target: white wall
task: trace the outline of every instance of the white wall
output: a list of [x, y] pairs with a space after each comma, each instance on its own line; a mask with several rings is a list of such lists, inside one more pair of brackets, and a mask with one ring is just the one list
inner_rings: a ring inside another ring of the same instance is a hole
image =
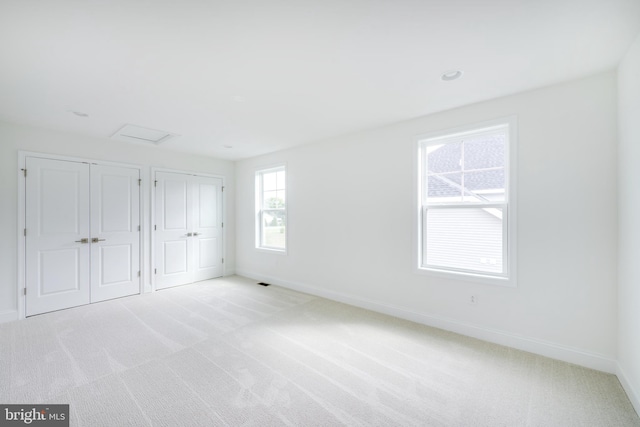
[[639, 165], [640, 159], [640, 34], [619, 66], [618, 74], [619, 122], [619, 292], [619, 348], [618, 352], [620, 371], [618, 376], [625, 387], [638, 412], [640, 412], [640, 169]]
[[99, 160], [127, 163], [143, 166], [144, 250], [143, 266], [145, 289], [150, 289], [150, 270], [151, 266], [149, 257], [150, 233], [150, 167], [157, 167], [206, 173], [225, 175], [226, 252], [225, 261], [226, 274], [235, 274], [235, 189], [235, 166], [233, 162], [192, 155], [183, 154], [106, 139], [98, 139], [77, 135], [0, 122], [0, 226], [0, 322], [17, 318], [17, 280], [18, 180], [21, 176], [18, 166], [18, 151], [22, 150]]
[[[616, 74], [611, 72], [573, 82], [506, 97], [318, 143], [238, 162], [236, 166], [237, 200], [237, 273], [295, 288], [493, 341], [612, 372], [616, 370], [617, 291], [617, 213]], [[512, 115], [518, 116], [518, 287], [510, 288], [418, 275], [413, 268], [415, 135], [466, 125]], [[289, 230], [288, 255], [270, 254], [254, 250], [254, 172], [257, 167], [286, 161], [288, 176]], [[470, 295], [478, 295], [478, 305], [469, 304]]]

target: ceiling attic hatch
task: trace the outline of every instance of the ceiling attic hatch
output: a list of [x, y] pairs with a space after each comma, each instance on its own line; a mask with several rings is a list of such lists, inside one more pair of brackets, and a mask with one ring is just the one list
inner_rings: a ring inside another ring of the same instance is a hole
[[129, 124], [127, 124], [110, 137], [113, 139], [127, 142], [142, 143], [150, 143], [156, 145], [158, 145], [167, 140], [178, 135], [165, 131], [151, 129]]

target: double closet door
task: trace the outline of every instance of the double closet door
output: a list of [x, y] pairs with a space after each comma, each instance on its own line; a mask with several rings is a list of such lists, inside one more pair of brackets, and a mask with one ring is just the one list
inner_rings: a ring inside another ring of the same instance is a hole
[[222, 180], [218, 178], [181, 173], [157, 171], [155, 175], [154, 237], [154, 276], [156, 289], [160, 289], [219, 277], [223, 275], [222, 242]]
[[28, 157], [26, 161], [26, 228], [25, 232], [26, 246], [26, 316], [32, 315], [140, 293], [140, 191], [139, 170], [133, 168], [40, 158]]

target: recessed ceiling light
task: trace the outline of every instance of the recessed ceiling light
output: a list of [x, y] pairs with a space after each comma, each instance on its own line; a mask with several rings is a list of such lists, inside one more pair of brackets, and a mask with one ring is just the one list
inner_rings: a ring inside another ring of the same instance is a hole
[[441, 80], [446, 81], [451, 81], [459, 79], [463, 75], [463, 71], [459, 70], [451, 70], [444, 72], [441, 76]]
[[69, 112], [79, 117], [86, 117], [90, 116], [88, 114], [83, 112], [70, 110]]

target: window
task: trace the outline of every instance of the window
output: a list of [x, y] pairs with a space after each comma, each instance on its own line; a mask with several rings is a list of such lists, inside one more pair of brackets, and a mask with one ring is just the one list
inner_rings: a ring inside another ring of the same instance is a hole
[[515, 264], [513, 248], [514, 244], [513, 186], [510, 182], [510, 154], [515, 124], [513, 120], [508, 123], [495, 124], [478, 127], [470, 130], [419, 139], [420, 164], [419, 265], [420, 269], [449, 274], [464, 275], [468, 277], [495, 279], [504, 282], [512, 278]]
[[282, 251], [286, 251], [286, 229], [287, 221], [286, 198], [286, 174], [284, 165], [272, 168], [256, 171], [256, 208], [257, 214], [256, 223], [256, 247], [269, 250]]

